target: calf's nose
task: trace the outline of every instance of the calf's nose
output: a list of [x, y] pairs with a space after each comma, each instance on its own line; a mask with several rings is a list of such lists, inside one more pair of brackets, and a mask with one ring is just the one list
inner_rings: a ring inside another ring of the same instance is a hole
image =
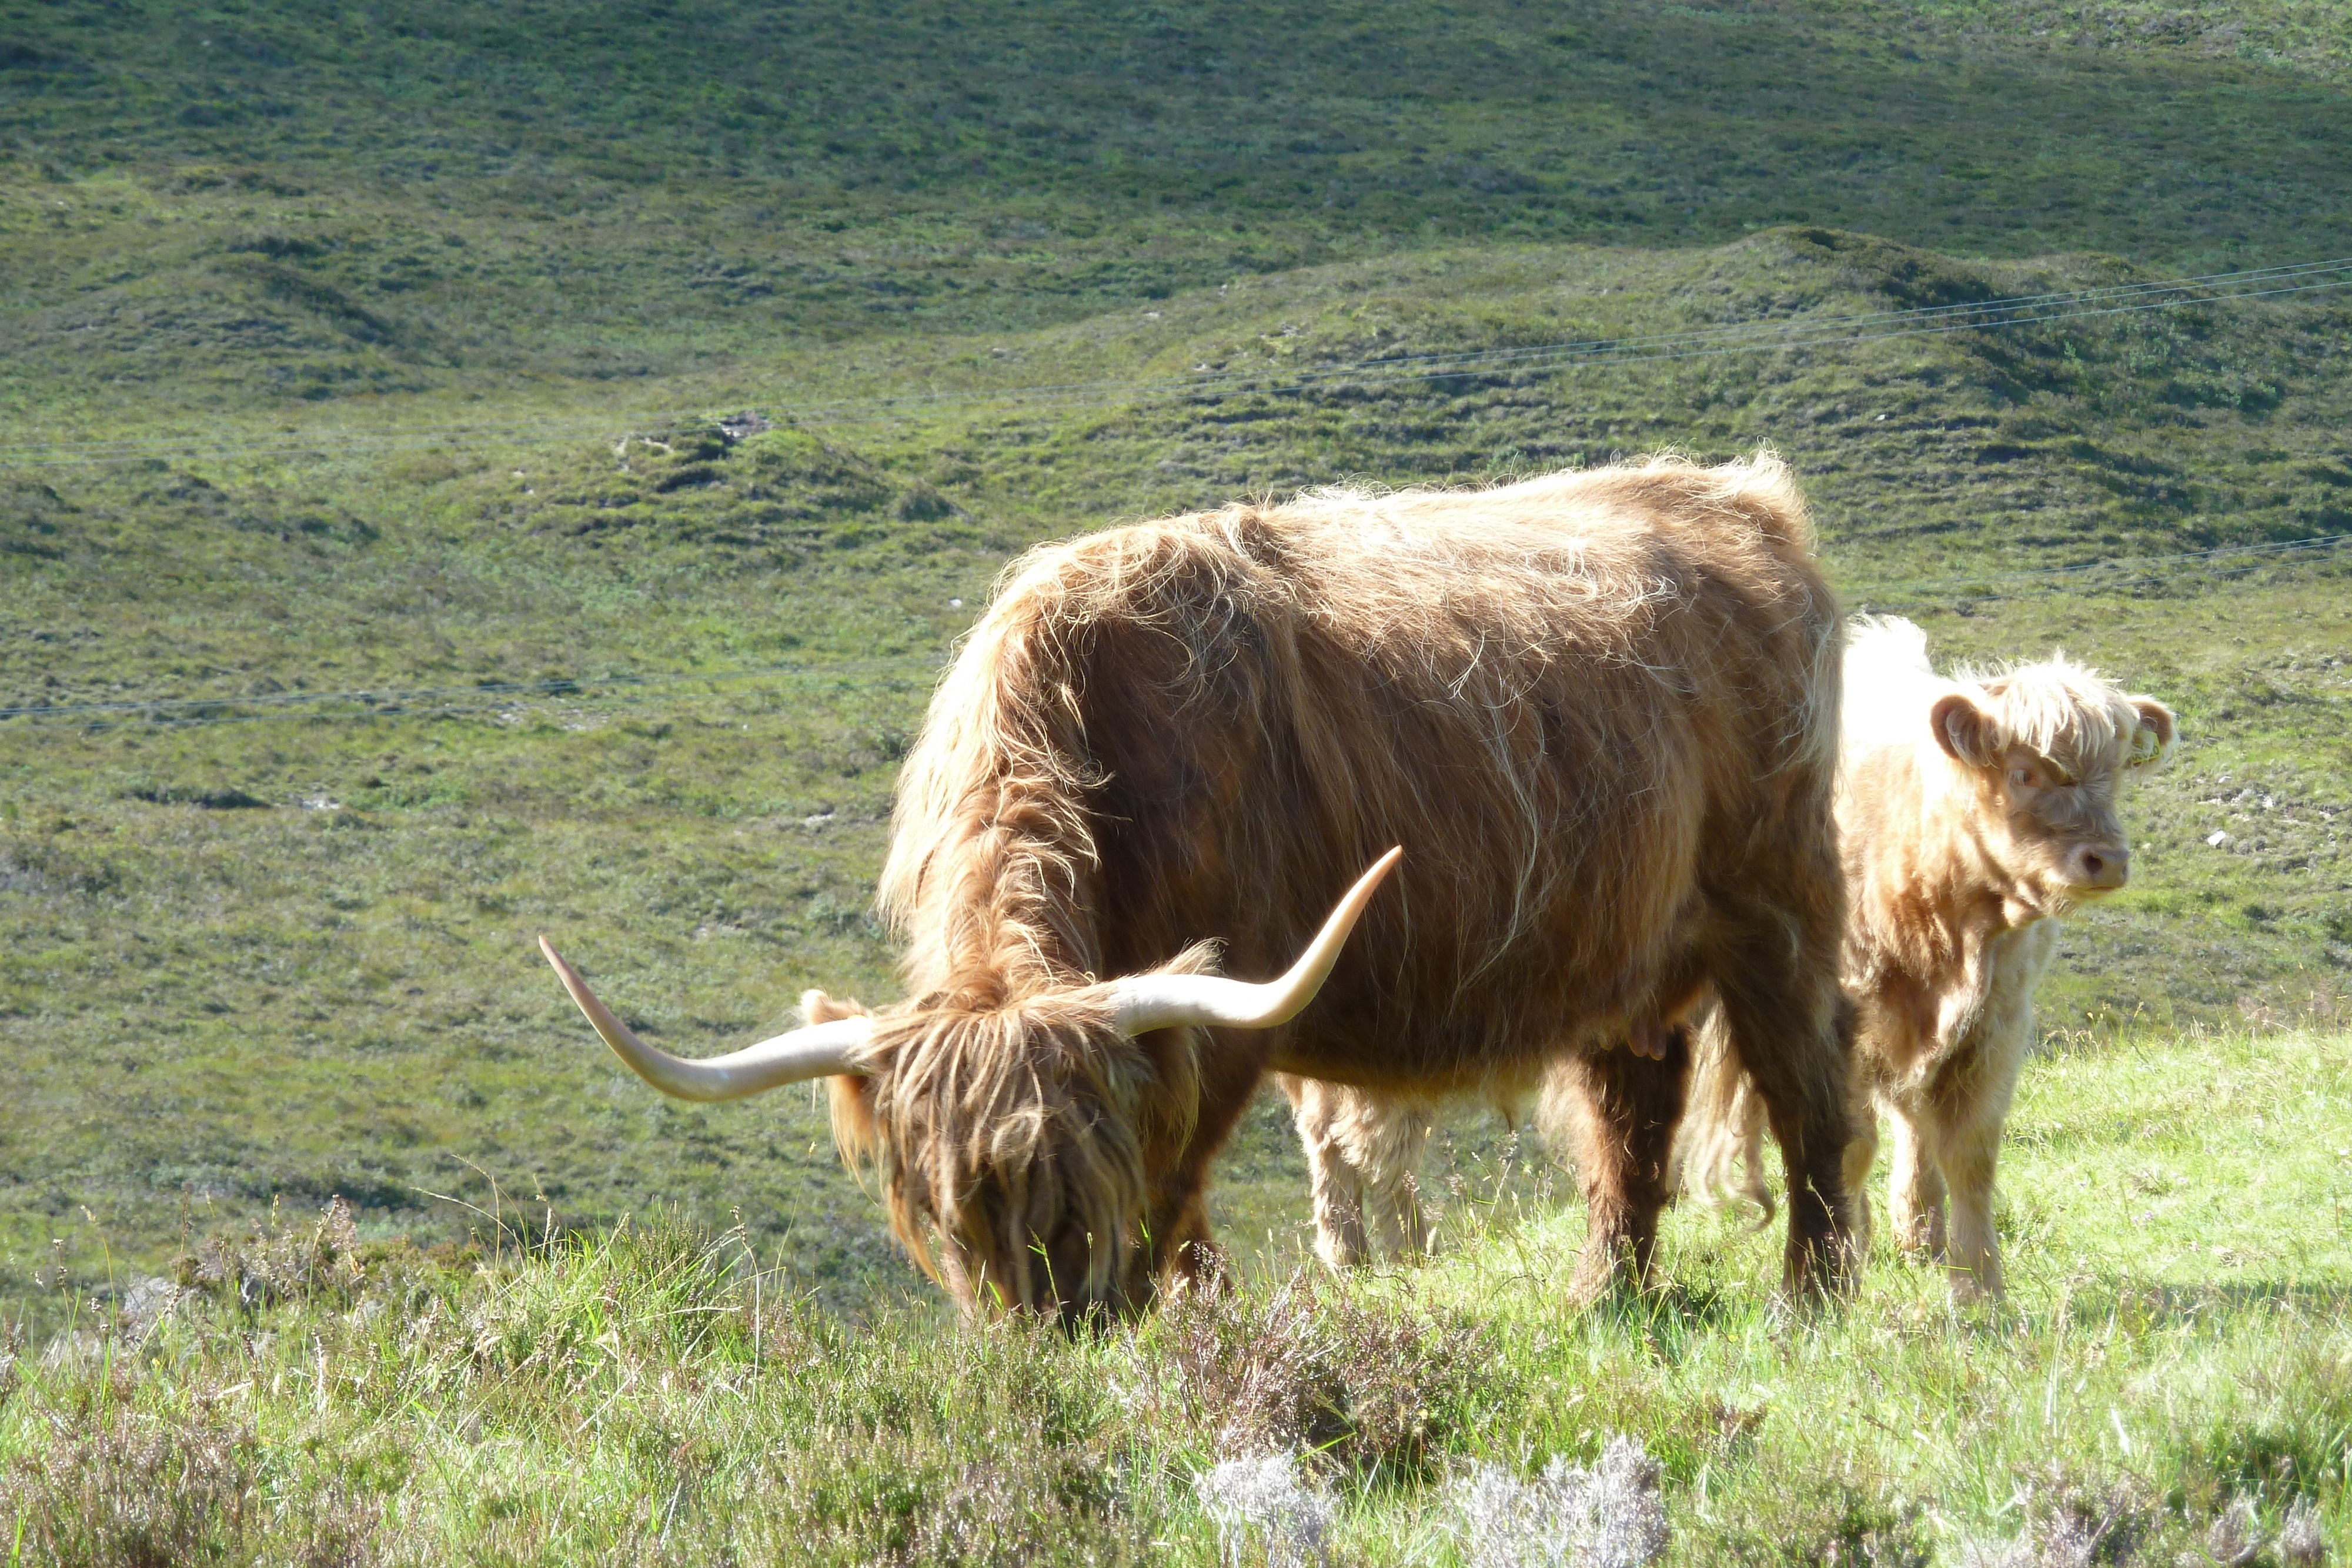
[[2122, 845], [2076, 845], [2067, 856], [2067, 871], [2071, 880], [2084, 889], [2113, 890], [2125, 886], [2129, 875], [2129, 851]]

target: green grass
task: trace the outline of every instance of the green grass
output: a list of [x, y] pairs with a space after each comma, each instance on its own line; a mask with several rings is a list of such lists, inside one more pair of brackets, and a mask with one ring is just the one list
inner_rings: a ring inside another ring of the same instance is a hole
[[1476, 1460], [1530, 1474], [1552, 1455], [1590, 1460], [1611, 1433], [1636, 1435], [1662, 1465], [1675, 1563], [1956, 1562], [2019, 1536], [2051, 1545], [2075, 1516], [2108, 1523], [2098, 1562], [2170, 1563], [2243, 1499], [2267, 1543], [2300, 1499], [2339, 1551], [2351, 1542], [2352, 1342], [2344, 1330], [2352, 1260], [2352, 1046], [2338, 1035], [2201, 1035], [2060, 1054], [2028, 1071], [2003, 1175], [2012, 1296], [2006, 1308], [1957, 1314], [1937, 1273], [1878, 1255], [1850, 1307], [1809, 1319], [1776, 1308], [1777, 1241], [1705, 1211], [1669, 1217], [1658, 1295], [1571, 1312], [1557, 1291], [1581, 1227], [1520, 1174], [1454, 1198], [1457, 1244], [1425, 1270], [1339, 1281], [1260, 1276], [1235, 1296], [1076, 1340], [1020, 1322], [943, 1333], [936, 1299], [878, 1300], [853, 1322], [812, 1305], [807, 1280], [728, 1236], [640, 1220], [604, 1237], [431, 1259], [295, 1217], [268, 1238], [195, 1247], [182, 1266], [193, 1296], [143, 1340], [85, 1315], [75, 1352], [43, 1366], [24, 1356], [0, 1384], [0, 1512], [32, 1561], [865, 1561], [1214, 1562], [1218, 1546], [1190, 1483], [1213, 1460], [1306, 1445], [1339, 1505], [1339, 1561], [1458, 1561], [1451, 1480]]

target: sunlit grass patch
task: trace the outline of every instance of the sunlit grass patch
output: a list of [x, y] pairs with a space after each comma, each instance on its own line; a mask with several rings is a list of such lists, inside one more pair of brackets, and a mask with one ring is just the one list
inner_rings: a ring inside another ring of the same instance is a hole
[[[1609, 1473], [1611, 1443], [1631, 1439], [1657, 1467], [1672, 1563], [2067, 1561], [2157, 1564], [2238, 1543], [2246, 1561], [2307, 1563], [2310, 1539], [2345, 1540], [2352, 1425], [2352, 1269], [2316, 1186], [2242, 1180], [2263, 1160], [2293, 1173], [2352, 1131], [2340, 1038], [2177, 1040], [2036, 1063], [2017, 1116], [2002, 1187], [2047, 1220], [2010, 1235], [2010, 1301], [1957, 1311], [1938, 1270], [1874, 1255], [1851, 1303], [1802, 1312], [1774, 1299], [1779, 1239], [1727, 1215], [1681, 1212], [1669, 1218], [1657, 1292], [1575, 1313], [1559, 1297], [1580, 1228], [1572, 1215], [1492, 1205], [1431, 1266], [1332, 1280], [1309, 1271], [1170, 1303], [1139, 1322], [1071, 1334], [1031, 1322], [956, 1324], [927, 1296], [841, 1318], [756, 1259], [746, 1239], [656, 1220], [592, 1237], [497, 1236], [488, 1254], [428, 1256], [362, 1239], [335, 1217], [190, 1255], [187, 1297], [148, 1332], [95, 1318], [47, 1354], [26, 1345], [0, 1377], [0, 1512], [39, 1556], [81, 1561], [680, 1560], [786, 1554], [811, 1561], [1215, 1561], [1226, 1550], [1284, 1551], [1211, 1469], [1291, 1456], [1289, 1519], [1344, 1562], [1496, 1560], [1493, 1532], [1550, 1496], [1538, 1477]], [[2146, 1129], [2165, 1124], [2179, 1190], [2217, 1200], [2136, 1223], [2111, 1209], [2150, 1179]], [[2233, 1085], [2232, 1113], [2168, 1124], [2176, 1093], [2200, 1082]]]

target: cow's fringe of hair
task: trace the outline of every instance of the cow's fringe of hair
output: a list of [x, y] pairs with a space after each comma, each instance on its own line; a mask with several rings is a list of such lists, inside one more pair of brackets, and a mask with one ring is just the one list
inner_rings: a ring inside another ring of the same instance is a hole
[[[888, 1069], [866, 1080], [863, 1147], [884, 1174], [895, 1233], [927, 1273], [943, 1277], [925, 1233], [927, 1224], [940, 1224], [964, 1239], [965, 1251], [950, 1255], [947, 1282], [961, 1297], [999, 1292], [1011, 1302], [1105, 1295], [1142, 1200], [1144, 1177], [1137, 1111], [1150, 1068], [1139, 1051], [1115, 1030], [1107, 995], [1039, 998], [1010, 1009], [986, 1012], [926, 1011], [887, 1019], [877, 1030], [877, 1054]], [[1072, 1223], [1098, 1240], [1087, 1257], [1087, 1279], [1055, 1281], [1042, 1292], [1034, 1271], [1052, 1265], [1032, 1250], [1032, 1239], [1065, 1233]], [[953, 1272], [973, 1268], [983, 1277], [959, 1281]]]
[[2173, 747], [2171, 736], [2158, 737], [2143, 724], [2139, 710], [2128, 696], [2092, 669], [2066, 658], [2062, 653], [2044, 662], [1956, 672], [1958, 683], [1982, 695], [1982, 705], [1993, 716], [1997, 746], [2002, 741], [2026, 747], [2068, 768], [2121, 749], [2129, 767], [2150, 767], [2168, 759]]
[[[894, 1235], [921, 1270], [961, 1300], [1027, 1304], [1055, 1299], [1117, 1301], [1129, 1284], [1116, 1276], [1145, 1201], [1147, 1147], [1184, 1142], [1198, 1099], [1196, 1040], [1190, 1031], [1167, 1031], [1152, 1053], [1117, 1030], [1108, 988], [1039, 996], [994, 1011], [927, 1010], [882, 1017], [866, 1049], [867, 1075], [828, 1079], [835, 1143], [847, 1166], [879, 1174]], [[1034, 1239], [1076, 1233], [1096, 1239], [1075, 1278], [1043, 1279], [1055, 1263], [1035, 1250]], [[1160, 972], [1200, 973], [1213, 968], [1213, 950], [1203, 944], [1187, 951]], [[943, 1259], [930, 1243], [935, 1229], [962, 1239]], [[809, 1011], [813, 1022], [862, 1009], [837, 1003]]]

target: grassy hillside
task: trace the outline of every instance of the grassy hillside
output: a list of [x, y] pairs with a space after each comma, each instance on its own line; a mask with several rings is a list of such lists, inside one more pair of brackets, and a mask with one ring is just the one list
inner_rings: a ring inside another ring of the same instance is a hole
[[[1669, 1564], [2317, 1563], [2352, 1544], [2345, 1458], [2352, 1441], [2352, 1236], [2345, 1228], [2352, 1058], [2340, 1036], [2205, 1037], [2116, 1054], [2066, 1054], [2029, 1077], [2009, 1156], [2011, 1305], [1956, 1315], [1937, 1275], [1878, 1256], [1850, 1309], [1805, 1319], [1769, 1307], [1777, 1239], [1706, 1212], [1669, 1216], [1659, 1294], [1592, 1313], [1563, 1311], [1557, 1293], [1580, 1228], [1517, 1177], [1468, 1189], [1448, 1216], [1463, 1244], [1432, 1269], [1177, 1303], [1139, 1326], [1075, 1337], [1016, 1322], [942, 1334], [935, 1299], [877, 1305], [854, 1325], [810, 1305], [804, 1278], [723, 1238], [654, 1222], [552, 1249], [443, 1260], [357, 1240], [341, 1217], [286, 1216], [275, 1235], [203, 1242], [184, 1261], [184, 1300], [152, 1286], [120, 1321], [85, 1318], [70, 1354], [0, 1370], [0, 1515], [26, 1562], [555, 1562], [1490, 1563], [1643, 1560], [1540, 1556], [1534, 1527], [1574, 1521], [1515, 1511], [1499, 1494], [1556, 1460], [1592, 1466], [1614, 1434], [1636, 1437], [1657, 1466], [1654, 1500], [1633, 1474], [1603, 1511], [1620, 1528], [1662, 1510]], [[1277, 1497], [1293, 1529], [1324, 1507], [1328, 1559], [1229, 1518], [1223, 1542], [1195, 1483], [1214, 1463], [1305, 1449], [1304, 1496]]]
[[820, 4], [709, 9], [589, 0], [446, 1], [380, 12], [285, 5], [13, 4], [0, 9], [2, 409], [49, 433], [121, 423], [131, 386], [146, 418], [357, 397], [527, 391], [551, 375], [631, 392], [670, 374], [742, 373], [776, 352], [924, 331], [999, 330], [1068, 319], [1243, 277], [1470, 242], [1706, 246], [1773, 224], [1820, 223], [1961, 254], [2025, 256], [2092, 249], [2189, 268], [2352, 253], [2352, 113], [2341, 5], [2166, 6], [1525, 4], [1297, 5]]
[[[2128, 894], [2076, 923], [2044, 1009], [2061, 1030], [2336, 1016], [2352, 918], [2341, 835], [2351, 599], [2328, 560], [2235, 557], [2169, 576], [2007, 580], [2041, 567], [2340, 532], [2347, 382], [2319, 344], [2346, 325], [2343, 305], [2285, 301], [1821, 350], [1562, 373], [1513, 371], [1223, 398], [957, 409], [859, 433], [662, 425], [624, 442], [77, 467], [19, 482], [0, 687], [14, 707], [171, 697], [192, 706], [23, 716], [0, 728], [10, 931], [0, 990], [33, 1089], [6, 1109], [5, 1236], [20, 1261], [60, 1234], [94, 1257], [85, 1207], [152, 1258], [190, 1200], [229, 1210], [344, 1193], [371, 1224], [445, 1228], [457, 1215], [432, 1193], [487, 1202], [484, 1171], [585, 1224], [673, 1200], [716, 1222], [737, 1207], [769, 1243], [787, 1232], [856, 1277], [884, 1250], [870, 1202], [841, 1173], [804, 1098], [710, 1110], [660, 1103], [615, 1072], [542, 973], [530, 939], [552, 932], [656, 1039], [707, 1051], [780, 1020], [804, 985], [890, 997], [887, 949], [866, 915], [893, 773], [944, 651], [1014, 547], [1079, 522], [1341, 478], [1470, 480], [1673, 442], [1721, 456], [1776, 440], [1807, 476], [1836, 572], [1862, 602], [1918, 613], [1952, 654], [2037, 653], [2062, 640], [2181, 708], [2188, 745], [2133, 808], [2145, 870]], [[1447, 253], [1286, 276], [1064, 329], [897, 350], [900, 366], [940, 378], [1139, 378], [1179, 365], [1294, 362], [1652, 329], [1721, 314], [1853, 311], [1925, 297], [2010, 294], [2114, 274], [2113, 264], [1968, 265], [1824, 231], [1792, 230], [1685, 256], [1612, 252]], [[1265, 1181], [1239, 1194], [1247, 1235], [1297, 1224], [1301, 1186], [1270, 1112], [1242, 1160]]]
[[[26, 1284], [37, 1264], [88, 1284], [119, 1254], [152, 1266], [194, 1230], [346, 1195], [368, 1235], [461, 1236], [499, 1192], [579, 1227], [674, 1204], [714, 1228], [734, 1218], [839, 1307], [907, 1279], [803, 1096], [714, 1110], [661, 1103], [620, 1077], [545, 976], [529, 939], [550, 931], [651, 1038], [701, 1052], [780, 1020], [804, 984], [889, 998], [889, 952], [866, 914], [893, 775], [937, 668], [1004, 562], [1029, 542], [1122, 517], [1340, 480], [1469, 482], [1675, 444], [1712, 457], [1777, 444], [1814, 495], [1831, 569], [1857, 602], [1916, 614], [1955, 655], [2035, 654], [2060, 640], [2180, 707], [2188, 743], [2136, 805], [2144, 869], [2130, 894], [2075, 924], [2046, 1020], [2085, 1040], [2140, 1028], [2340, 1019], [2352, 921], [2343, 843], [2352, 595], [2326, 551], [2019, 575], [2352, 532], [2344, 292], [2054, 319], [2026, 327], [1575, 369], [1531, 359], [1422, 374], [1419, 357], [1916, 309], [2352, 252], [2352, 113], [2342, 7], [1855, 6], [1238, 9], [527, 6], [165, 8], [0, 5], [0, 1039], [23, 1073], [0, 1118], [0, 1301], [62, 1311]], [[1294, 1249], [1304, 1186], [1280, 1117], [1265, 1109], [1225, 1166], [1227, 1228], [1273, 1256]]]

